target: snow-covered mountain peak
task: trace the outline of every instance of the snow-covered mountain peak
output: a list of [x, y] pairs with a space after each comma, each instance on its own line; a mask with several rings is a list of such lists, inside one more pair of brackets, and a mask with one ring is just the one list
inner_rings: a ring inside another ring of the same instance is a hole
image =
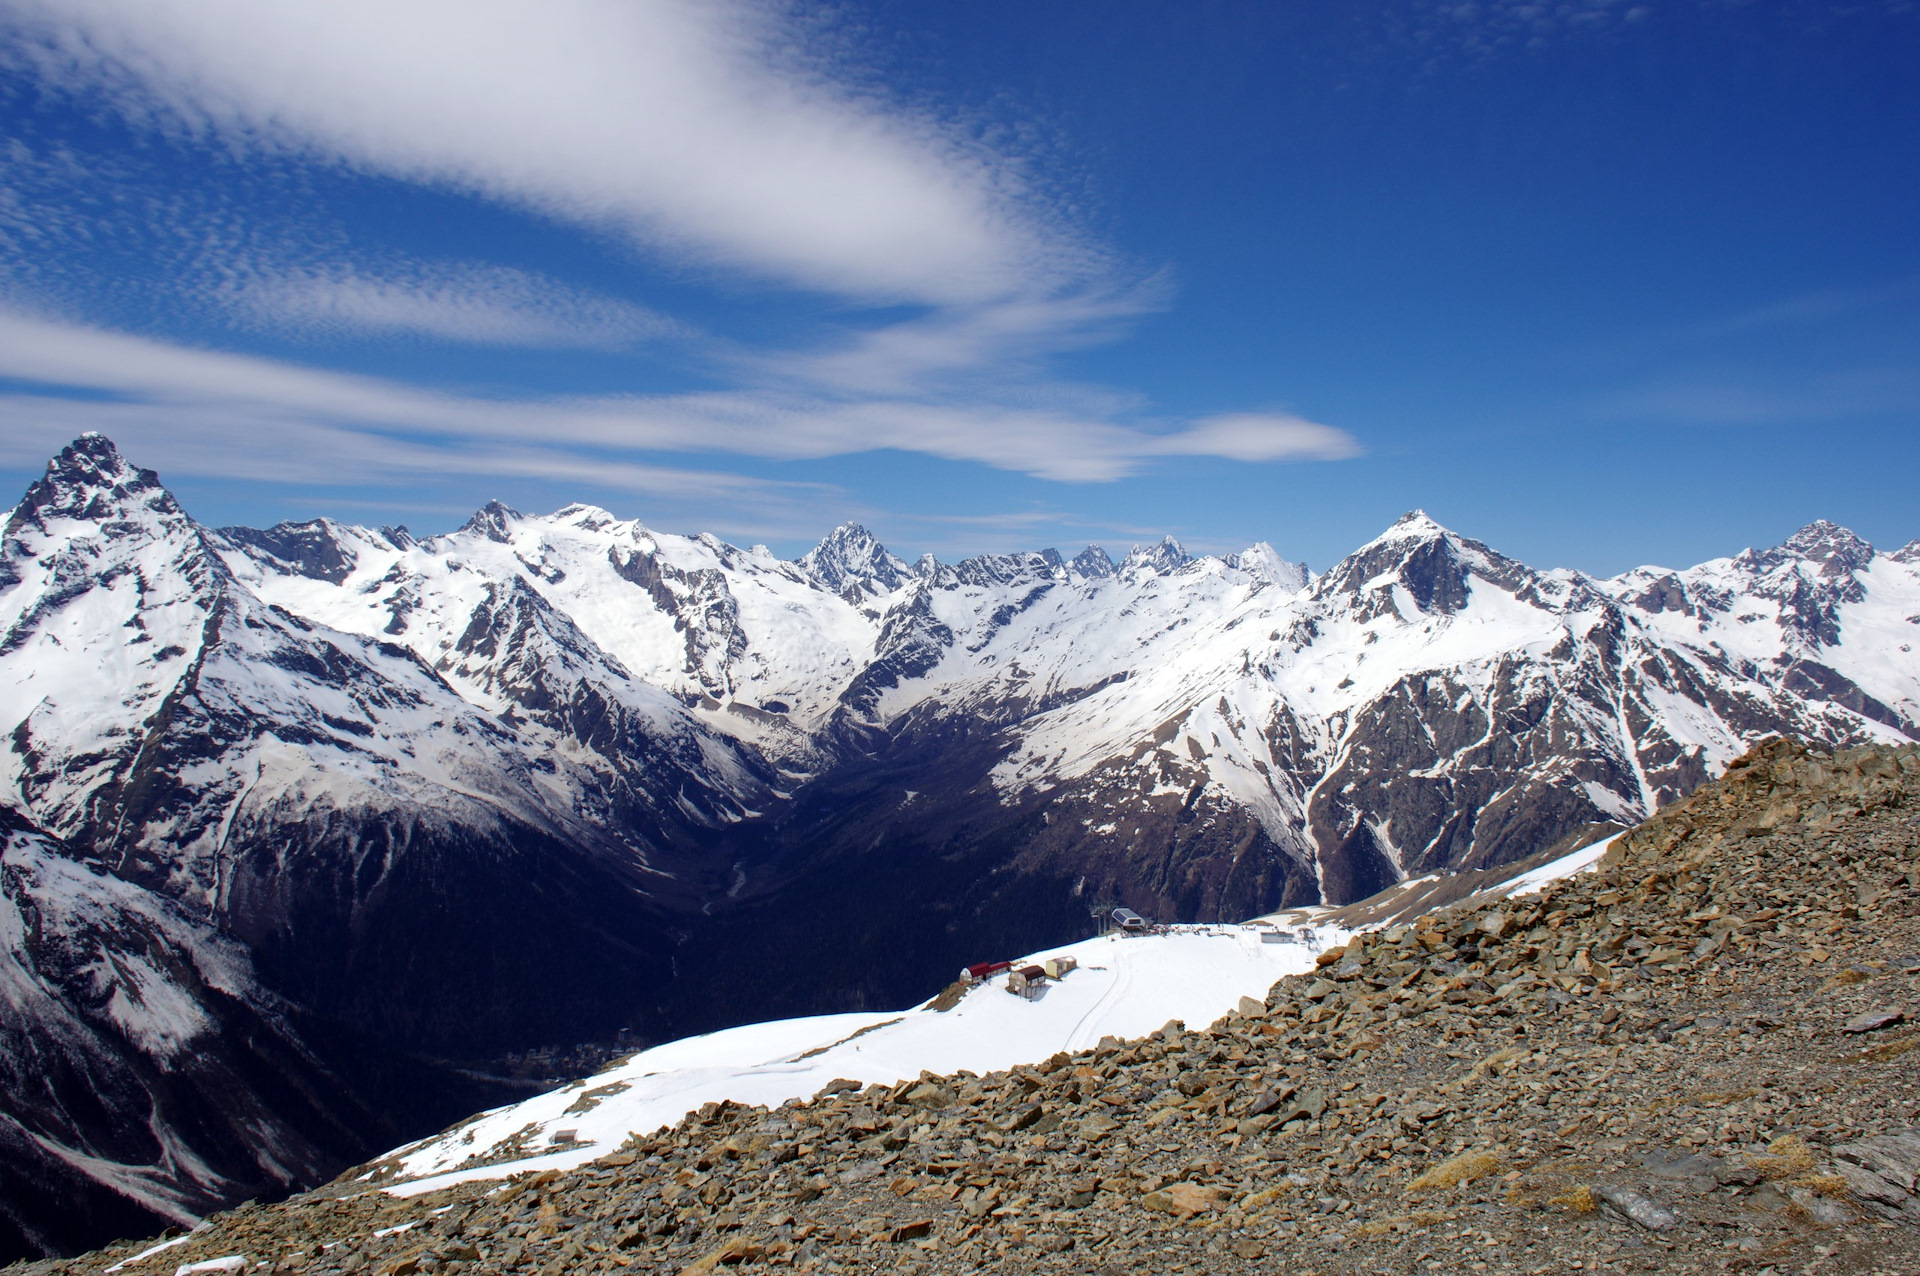
[[1274, 585], [1287, 592], [1296, 592], [1306, 587], [1311, 581], [1311, 574], [1304, 564], [1290, 562], [1281, 557], [1270, 543], [1262, 541], [1226, 558], [1227, 565]]
[[502, 544], [510, 543], [512, 535], [512, 524], [522, 521], [526, 516], [496, 499], [491, 500], [474, 514], [456, 533], [473, 533]]
[[1920, 538], [1916, 538], [1900, 548], [1889, 553], [1887, 557], [1899, 562], [1913, 564], [1920, 564]]
[[303, 522], [285, 522], [264, 530], [241, 527], [220, 528], [220, 536], [232, 544], [243, 547], [254, 557], [265, 556], [275, 566], [290, 574], [341, 584], [353, 572], [358, 560], [352, 532], [328, 519], [321, 518]]
[[[1680, 574], [1688, 600], [1701, 612], [1730, 616], [1743, 627], [1766, 617], [1774, 617], [1785, 645], [1776, 655], [1791, 650], [1806, 658], [1840, 641], [1842, 607], [1862, 602], [1867, 596], [1864, 580], [1878, 557], [1873, 547], [1856, 533], [1824, 519], [1802, 528], [1781, 545], [1766, 549], [1748, 549], [1730, 558], [1714, 560]], [[1619, 579], [1647, 575], [1644, 570]]]
[[1844, 575], [1868, 567], [1875, 556], [1874, 547], [1849, 529], [1824, 519], [1809, 524], [1798, 531], [1772, 553], [1795, 558], [1818, 565], [1821, 575], [1830, 577]]
[[837, 527], [798, 561], [800, 565], [831, 593], [844, 594], [850, 589], [871, 594], [891, 593], [915, 578], [914, 569], [888, 551], [869, 530], [856, 523], [848, 522]]
[[1068, 563], [1068, 570], [1076, 579], [1087, 580], [1105, 579], [1114, 575], [1117, 569], [1105, 550], [1095, 545], [1089, 545]]
[[1171, 574], [1193, 561], [1179, 541], [1169, 534], [1155, 545], [1135, 545], [1119, 566], [1116, 573], [1131, 580], [1146, 576]]
[[51, 520], [68, 519], [105, 524], [139, 516], [140, 511], [171, 519], [184, 518], [180, 508], [154, 472], [130, 465], [107, 436], [89, 431], [72, 442], [50, 461], [43, 477], [32, 484], [14, 513], [9, 533], [28, 523], [45, 530]]
[[1513, 593], [1531, 582], [1532, 572], [1478, 542], [1459, 537], [1417, 509], [1402, 516], [1389, 529], [1331, 567], [1314, 585], [1314, 597], [1327, 601], [1347, 596], [1363, 619], [1392, 612], [1405, 615], [1407, 602], [1419, 613], [1452, 614], [1467, 606], [1470, 579], [1476, 575], [1494, 581]]
[[1416, 508], [1403, 513], [1389, 528], [1374, 539], [1369, 545], [1392, 540], [1429, 540], [1453, 536], [1454, 534], [1421, 509]]
[[551, 517], [553, 521], [572, 525], [587, 531], [600, 531], [614, 527], [622, 521], [609, 511], [599, 506], [575, 502], [567, 505], [556, 511]]

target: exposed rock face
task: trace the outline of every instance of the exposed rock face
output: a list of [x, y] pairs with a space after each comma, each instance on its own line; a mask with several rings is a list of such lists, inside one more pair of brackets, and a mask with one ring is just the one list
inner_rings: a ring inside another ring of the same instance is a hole
[[185, 1222], [240, 1197], [277, 1194], [312, 1183], [424, 1119], [444, 1121], [466, 1104], [511, 1093], [406, 1060], [372, 1041], [332, 1028], [263, 988], [246, 949], [168, 899], [78, 858], [70, 847], [0, 810], [0, 1094], [0, 1248], [10, 1254], [80, 1248], [106, 1234], [122, 1235]]
[[908, 565], [888, 552], [867, 528], [850, 523], [837, 528], [823, 541], [799, 560], [799, 565], [828, 589], [857, 603], [868, 597], [890, 594], [913, 579], [914, 573]]
[[[290, 1272], [532, 1271], [897, 1270], [920, 1273], [1174, 1270], [1355, 1273], [1411, 1270], [1448, 1251], [1491, 1273], [1629, 1269], [1704, 1273], [1739, 1267], [1895, 1273], [1920, 1266], [1920, 1097], [1909, 1062], [1920, 1031], [1904, 1025], [1848, 1036], [1863, 1007], [1912, 1002], [1920, 975], [1920, 750], [1867, 748], [1832, 755], [1776, 741], [1740, 760], [1727, 776], [1616, 841], [1596, 871], [1519, 898], [1480, 898], [1360, 937], [1205, 1030], [1183, 1026], [988, 1076], [925, 1076], [890, 1087], [839, 1083], [772, 1111], [715, 1103], [576, 1171], [532, 1173], [410, 1197], [383, 1194], [387, 1161], [281, 1205], [225, 1213], [163, 1255], [169, 1265], [232, 1257]], [[37, 1273], [92, 1271], [146, 1247], [129, 1244]]]

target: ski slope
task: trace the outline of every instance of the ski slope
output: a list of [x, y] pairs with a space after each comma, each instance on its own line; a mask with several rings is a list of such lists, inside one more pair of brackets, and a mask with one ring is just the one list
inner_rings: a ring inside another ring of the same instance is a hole
[[[1323, 947], [1344, 943], [1347, 931], [1319, 929], [1314, 943], [1264, 943], [1253, 926], [1195, 926], [1139, 937], [1108, 936], [1047, 950], [1014, 964], [1035, 964], [1057, 954], [1072, 956], [1080, 965], [1032, 1001], [1007, 993], [1003, 975], [976, 986], [953, 1009], [830, 1015], [743, 1026], [648, 1049], [586, 1081], [481, 1115], [465, 1125], [395, 1152], [402, 1180], [386, 1189], [407, 1196], [466, 1180], [503, 1177], [523, 1171], [570, 1168], [615, 1151], [631, 1133], [656, 1131], [713, 1100], [770, 1106], [813, 1095], [835, 1079], [891, 1085], [929, 1071], [987, 1073], [1094, 1046], [1104, 1037], [1141, 1037], [1176, 1019], [1199, 1028], [1234, 1010], [1243, 995], [1263, 1000], [1276, 979], [1310, 970]], [[482, 1166], [467, 1164], [518, 1149], [526, 1155]], [[574, 1142], [553, 1144], [560, 1131], [572, 1131]]]

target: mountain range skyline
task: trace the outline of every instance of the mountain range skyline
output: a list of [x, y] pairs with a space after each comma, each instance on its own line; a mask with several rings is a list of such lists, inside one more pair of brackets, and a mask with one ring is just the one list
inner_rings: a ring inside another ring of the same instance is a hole
[[[982, 557], [1035, 555], [1057, 560], [1070, 576], [1095, 579], [1117, 572], [1125, 564], [1183, 563], [1201, 557], [1269, 561], [1299, 571], [1302, 585], [1319, 575], [1308, 562], [1286, 559], [1268, 539], [1257, 539], [1235, 550], [1202, 550], [1196, 553], [1170, 532], [1155, 541], [1087, 541], [1070, 559], [1061, 545], [1021, 546], [1006, 550], [956, 551], [950, 559], [928, 550], [911, 563], [896, 557], [865, 525], [850, 519], [832, 527], [816, 542], [802, 542], [799, 551], [781, 557], [820, 572], [826, 584], [845, 577], [845, 568], [835, 566], [833, 553], [851, 541], [863, 556], [869, 554], [891, 560], [896, 583], [933, 565], [951, 565]], [[490, 498], [458, 522], [440, 531], [418, 531], [407, 524], [372, 526], [322, 513], [307, 519], [287, 519], [271, 525], [234, 524], [219, 528], [223, 532], [294, 532], [298, 529], [335, 527], [393, 535], [412, 544], [485, 528], [504, 519], [555, 517], [579, 508], [618, 522], [648, 527], [644, 516], [622, 518], [599, 506], [570, 501], [546, 512], [518, 510], [497, 498]], [[1833, 519], [1816, 518], [1775, 543], [1781, 547], [1822, 529], [1834, 529], [1854, 537], [1852, 529]], [[1389, 527], [1417, 519], [1449, 534], [1455, 530], [1434, 519], [1423, 507], [1404, 511]], [[1603, 580], [1657, 568], [1655, 563], [1642, 563], [1610, 577], [1588, 572], [1581, 573]], [[1916, 552], [1920, 537], [1914, 537], [1891, 552]], [[1723, 558], [1759, 553], [1765, 546], [1747, 546]], [[113, 443], [105, 434], [88, 432], [79, 437]], [[712, 535], [697, 530], [661, 528], [682, 535]], [[774, 551], [758, 542], [740, 548]], [[1569, 563], [1562, 569], [1580, 571]]]
[[650, 528], [580, 503], [538, 516], [489, 503], [455, 532], [428, 538], [334, 522], [210, 528], [104, 435], [86, 434], [54, 456], [0, 531], [0, 780], [7, 794], [0, 888], [0, 988], [18, 1012], [0, 1027], [0, 1243], [10, 1252], [70, 1248], [308, 1182], [514, 1094], [514, 1059], [610, 1051], [765, 1019], [886, 1009], [923, 1000], [983, 952], [1021, 953], [1082, 936], [1095, 902], [1182, 921], [1235, 921], [1281, 908], [1348, 903], [1417, 878], [1543, 864], [1673, 803], [1767, 736], [1787, 733], [1829, 748], [1920, 739], [1920, 541], [1886, 552], [1832, 522], [1690, 569], [1641, 568], [1606, 579], [1529, 566], [1413, 512], [1315, 575], [1264, 547], [1194, 558], [1165, 540], [1127, 554], [1028, 552], [907, 563], [862, 529], [844, 524], [798, 558]]

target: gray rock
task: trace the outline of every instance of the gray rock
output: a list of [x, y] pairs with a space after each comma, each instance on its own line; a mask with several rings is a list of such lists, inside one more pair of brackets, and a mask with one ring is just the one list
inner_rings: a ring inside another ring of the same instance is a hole
[[1897, 1010], [1881, 1010], [1860, 1015], [1848, 1021], [1840, 1030], [1850, 1034], [1860, 1034], [1879, 1030], [1900, 1024], [1905, 1020], [1904, 1012]]
[[1649, 1174], [1666, 1179], [1703, 1181], [1710, 1186], [1717, 1178], [1717, 1172], [1723, 1167], [1717, 1158], [1697, 1153], [1690, 1154], [1674, 1151], [1654, 1150], [1641, 1157], [1641, 1163]]
[[1824, 1226], [1837, 1226], [1850, 1221], [1854, 1215], [1838, 1202], [1804, 1188], [1794, 1187], [1788, 1189], [1787, 1196], [1799, 1206], [1817, 1223]]
[[1842, 1160], [1836, 1166], [1837, 1171], [1847, 1182], [1850, 1193], [1857, 1199], [1870, 1205], [1878, 1204], [1897, 1210], [1908, 1201], [1908, 1193], [1863, 1166]]
[[1833, 1147], [1832, 1153], [1840, 1162], [1859, 1165], [1907, 1193], [1913, 1193], [1920, 1182], [1920, 1129], [1897, 1134], [1880, 1136]]
[[1272, 1112], [1294, 1094], [1296, 1088], [1291, 1085], [1281, 1085], [1263, 1090], [1249, 1105], [1245, 1114], [1250, 1117], [1257, 1116]]
[[1327, 1101], [1324, 1091], [1317, 1088], [1310, 1088], [1300, 1092], [1291, 1105], [1283, 1108], [1275, 1114], [1275, 1124], [1282, 1126], [1296, 1119], [1317, 1119], [1326, 1109]]
[[1665, 1231], [1680, 1224], [1679, 1216], [1633, 1189], [1621, 1186], [1600, 1186], [1594, 1188], [1594, 1194], [1601, 1200], [1604, 1211], [1651, 1231]]
[[952, 1092], [944, 1087], [931, 1082], [924, 1082], [907, 1093], [904, 1097], [904, 1101], [911, 1106], [925, 1110], [937, 1110], [948, 1106], [955, 1100]]

